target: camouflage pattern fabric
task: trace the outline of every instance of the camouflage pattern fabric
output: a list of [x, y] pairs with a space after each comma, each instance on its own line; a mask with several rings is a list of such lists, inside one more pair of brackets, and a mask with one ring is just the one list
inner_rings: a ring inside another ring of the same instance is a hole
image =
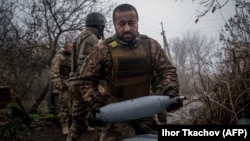
[[[63, 51], [59, 51], [55, 56], [52, 61], [51, 68], [51, 75], [52, 81], [55, 85], [56, 86], [61, 86], [67, 88], [68, 86], [68, 84], [67, 84], [69, 76], [71, 63], [71, 55], [68, 54]], [[67, 73], [65, 72], [67, 69]]]
[[[52, 61], [51, 68], [51, 73], [52, 81], [56, 87], [62, 87], [62, 90], [59, 90], [59, 95], [58, 95], [60, 107], [60, 110], [58, 114], [60, 121], [63, 126], [63, 124], [65, 125], [69, 124], [71, 113], [70, 115], [71, 107], [71, 100], [69, 94], [68, 88], [68, 84], [69, 72], [68, 68], [70, 68], [71, 59], [71, 55], [64, 52], [60, 52], [56, 54]], [[65, 73], [67, 73], [68, 71], [68, 74]]]
[[158, 134], [157, 131], [157, 125], [153, 119], [151, 118], [143, 118], [145, 119], [137, 120], [132, 122], [122, 123], [116, 123], [109, 125], [108, 125], [100, 130], [97, 131], [95, 136], [92, 139], [92, 141], [123, 141], [123, 139], [131, 137], [135, 135], [148, 134]]
[[85, 61], [85, 60], [93, 49], [94, 46], [97, 42], [98, 44], [99, 39], [98, 39], [100, 35], [96, 29], [91, 27], [87, 27], [76, 39], [74, 43], [74, 49], [76, 54], [74, 54], [76, 57], [77, 66], [76, 73], [81, 73], [82, 71], [82, 65]]
[[80, 91], [79, 85], [79, 81], [75, 80], [70, 80], [69, 83], [69, 90], [72, 101], [72, 122], [69, 133], [67, 136], [67, 141], [77, 141], [77, 139], [79, 139], [82, 133], [87, 130], [88, 124], [86, 120], [86, 117], [88, 113], [86, 109], [86, 106], [84, 101], [83, 100], [81, 93], [79, 93]]
[[71, 101], [69, 95], [69, 91], [67, 90], [62, 90], [64, 91], [59, 91], [59, 93], [58, 97], [60, 106], [60, 110], [58, 114], [59, 120], [60, 118], [60, 123], [69, 123], [70, 119], [71, 105]]
[[[114, 36], [113, 39], [107, 39], [99, 43], [94, 49], [90, 55], [87, 64], [84, 69], [80, 77], [82, 81], [81, 88], [82, 93], [84, 93], [84, 98], [88, 106], [96, 102], [96, 99], [100, 99], [101, 95], [97, 91], [98, 83], [99, 79], [110, 80], [113, 76], [114, 72], [112, 72], [112, 61], [110, 47], [108, 44], [111, 44], [111, 48], [112, 47], [126, 48], [126, 44], [124, 44], [120, 41]], [[176, 69], [168, 59], [161, 48], [159, 44], [155, 39], [149, 38], [149, 51], [151, 60], [150, 61], [151, 68], [152, 68], [160, 79], [161, 87], [167, 90], [174, 90], [178, 95], [179, 91], [178, 76], [177, 77]], [[132, 131], [128, 131], [132, 128], [127, 128], [126, 126], [132, 127], [136, 134], [145, 133], [150, 133], [157, 134], [157, 124], [153, 117], [148, 118], [150, 119], [139, 120], [133, 123], [126, 123], [122, 129], [116, 128], [112, 126], [106, 130], [102, 130], [99, 134], [96, 135], [94, 140], [103, 141], [107, 141], [120, 140], [124, 137], [129, 135]], [[131, 82], [133, 82], [133, 78], [131, 78]], [[127, 129], [127, 132], [122, 130]], [[139, 39], [137, 42], [141, 42]], [[115, 40], [116, 42], [111, 41]], [[153, 73], [151, 77], [153, 77]]]
[[[112, 72], [110, 71], [112, 66], [112, 61], [110, 48], [106, 45], [105, 41], [101, 41], [98, 45], [92, 52], [90, 55], [88, 60], [88, 64], [86, 65], [84, 70], [81, 74], [82, 86], [81, 90], [84, 95], [85, 99], [91, 99], [92, 95], [94, 98], [96, 93], [98, 85], [97, 87], [99, 79], [107, 79], [111, 78]], [[178, 77], [176, 72], [176, 68], [171, 64], [169, 60], [166, 59], [166, 56], [160, 46], [158, 42], [150, 38], [150, 42], [151, 46], [150, 48], [151, 56], [150, 55], [151, 61], [151, 65], [161, 79], [161, 83], [163, 88], [166, 90], [170, 90], [170, 89], [174, 91], [178, 94], [179, 92], [179, 88]], [[105, 71], [101, 69], [105, 67]], [[100, 72], [104, 72], [101, 75]]]
[[73, 51], [73, 55], [76, 60], [71, 60], [77, 62], [75, 63], [71, 63], [77, 65], [71, 67], [76, 67], [76, 70], [74, 70], [73, 75], [70, 76], [69, 83], [69, 88], [70, 94], [72, 101], [72, 110], [73, 108], [72, 115], [72, 124], [70, 128], [70, 132], [67, 137], [67, 141], [70, 141], [77, 140], [81, 134], [85, 131], [89, 125], [86, 119], [88, 114], [86, 104], [83, 99], [82, 96], [80, 89], [80, 85], [81, 81], [80, 82], [79, 77], [80, 71], [81, 73], [83, 69], [82, 65], [83, 66], [85, 60], [93, 49], [95, 44], [99, 41], [99, 36], [100, 36], [98, 32], [95, 28], [89, 27], [87, 27], [76, 39], [74, 43]]

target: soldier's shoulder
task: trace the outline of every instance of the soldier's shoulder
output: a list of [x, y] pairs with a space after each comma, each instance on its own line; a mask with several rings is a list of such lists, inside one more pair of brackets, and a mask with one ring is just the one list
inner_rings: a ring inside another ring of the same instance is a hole
[[142, 40], [143, 38], [145, 41], [148, 40], [150, 42], [151, 46], [154, 46], [159, 44], [159, 42], [155, 39], [149, 36], [145, 35], [142, 35], [140, 36]]
[[145, 34], [140, 34], [140, 39], [151, 40], [152, 41], [156, 41], [156, 40], [149, 36]]
[[64, 53], [64, 49], [63, 48], [59, 49], [56, 53], [56, 55], [63, 55]]
[[118, 42], [116, 38], [113, 36], [111, 37], [110, 37], [104, 40], [104, 44], [109, 47], [112, 48], [114, 48], [118, 46]]
[[140, 38], [143, 39], [149, 39], [149, 37], [148, 36], [144, 34], [140, 34]]
[[57, 51], [54, 57], [54, 59], [59, 59], [64, 58], [64, 52], [62, 50], [58, 50], [60, 51]]
[[89, 36], [93, 35], [95, 34], [90, 31], [86, 30], [84, 30], [84, 31], [79, 34], [81, 35], [78, 35], [77, 39], [80, 39], [85, 38]]

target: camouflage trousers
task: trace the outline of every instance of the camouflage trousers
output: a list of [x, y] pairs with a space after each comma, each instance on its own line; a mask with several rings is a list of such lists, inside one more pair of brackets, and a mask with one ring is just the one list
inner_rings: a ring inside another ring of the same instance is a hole
[[69, 82], [69, 86], [70, 96], [72, 100], [72, 122], [69, 133], [67, 137], [67, 141], [75, 141], [80, 138], [81, 134], [85, 131], [86, 131], [87, 127], [88, 127], [88, 123], [86, 121], [86, 117], [88, 113], [87, 108], [86, 110], [86, 105], [82, 97], [80, 90], [80, 84], [78, 80], [72, 80], [70, 81]]
[[123, 139], [131, 137], [135, 135], [149, 134], [153, 134], [157, 135], [158, 133], [157, 124], [153, 118], [144, 118], [146, 119], [137, 120], [132, 122], [122, 123], [116, 123], [106, 126], [108, 127], [103, 128], [100, 130], [93, 136], [92, 141], [122, 141]]
[[59, 101], [60, 109], [58, 115], [61, 124], [70, 124], [69, 121], [70, 123], [71, 113], [71, 98], [69, 96], [69, 91], [67, 90], [61, 90], [63, 91], [59, 91], [58, 99]]

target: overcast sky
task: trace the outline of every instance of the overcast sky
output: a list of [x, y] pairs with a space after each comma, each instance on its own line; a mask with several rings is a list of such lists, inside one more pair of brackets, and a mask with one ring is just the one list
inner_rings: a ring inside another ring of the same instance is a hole
[[[181, 36], [188, 31], [199, 31], [202, 35], [204, 34], [208, 37], [218, 37], [220, 29], [225, 25], [225, 20], [227, 21], [230, 17], [234, 15], [235, 11], [234, 6], [235, 5], [234, 0], [229, 0], [229, 3], [221, 9], [216, 11], [213, 13], [209, 12], [205, 17], [202, 17], [198, 23], [194, 23], [197, 17], [198, 11], [204, 11], [204, 7], [199, 4], [199, 0], [195, 0], [193, 3], [193, 0], [113, 0], [119, 3], [129, 3], [135, 6], [138, 12], [139, 16], [139, 32], [142, 34], [146, 34], [158, 40], [162, 45], [162, 41], [161, 30], [162, 32], [161, 22], [163, 23], [163, 27], [165, 31], [165, 34], [168, 40], [177, 36]], [[218, 0], [222, 3], [227, 0]]]

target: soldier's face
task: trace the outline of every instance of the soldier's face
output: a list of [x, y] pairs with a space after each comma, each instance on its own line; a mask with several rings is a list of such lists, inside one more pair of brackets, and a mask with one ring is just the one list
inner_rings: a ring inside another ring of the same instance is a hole
[[137, 33], [138, 35], [138, 19], [135, 11], [133, 10], [132, 10], [124, 12], [118, 11], [115, 14], [114, 23], [115, 29], [119, 38], [125, 42], [129, 43], [134, 41], [136, 38]]
[[72, 53], [73, 48], [73, 44], [72, 43], [68, 43], [68, 44], [65, 50], [70, 54]]

